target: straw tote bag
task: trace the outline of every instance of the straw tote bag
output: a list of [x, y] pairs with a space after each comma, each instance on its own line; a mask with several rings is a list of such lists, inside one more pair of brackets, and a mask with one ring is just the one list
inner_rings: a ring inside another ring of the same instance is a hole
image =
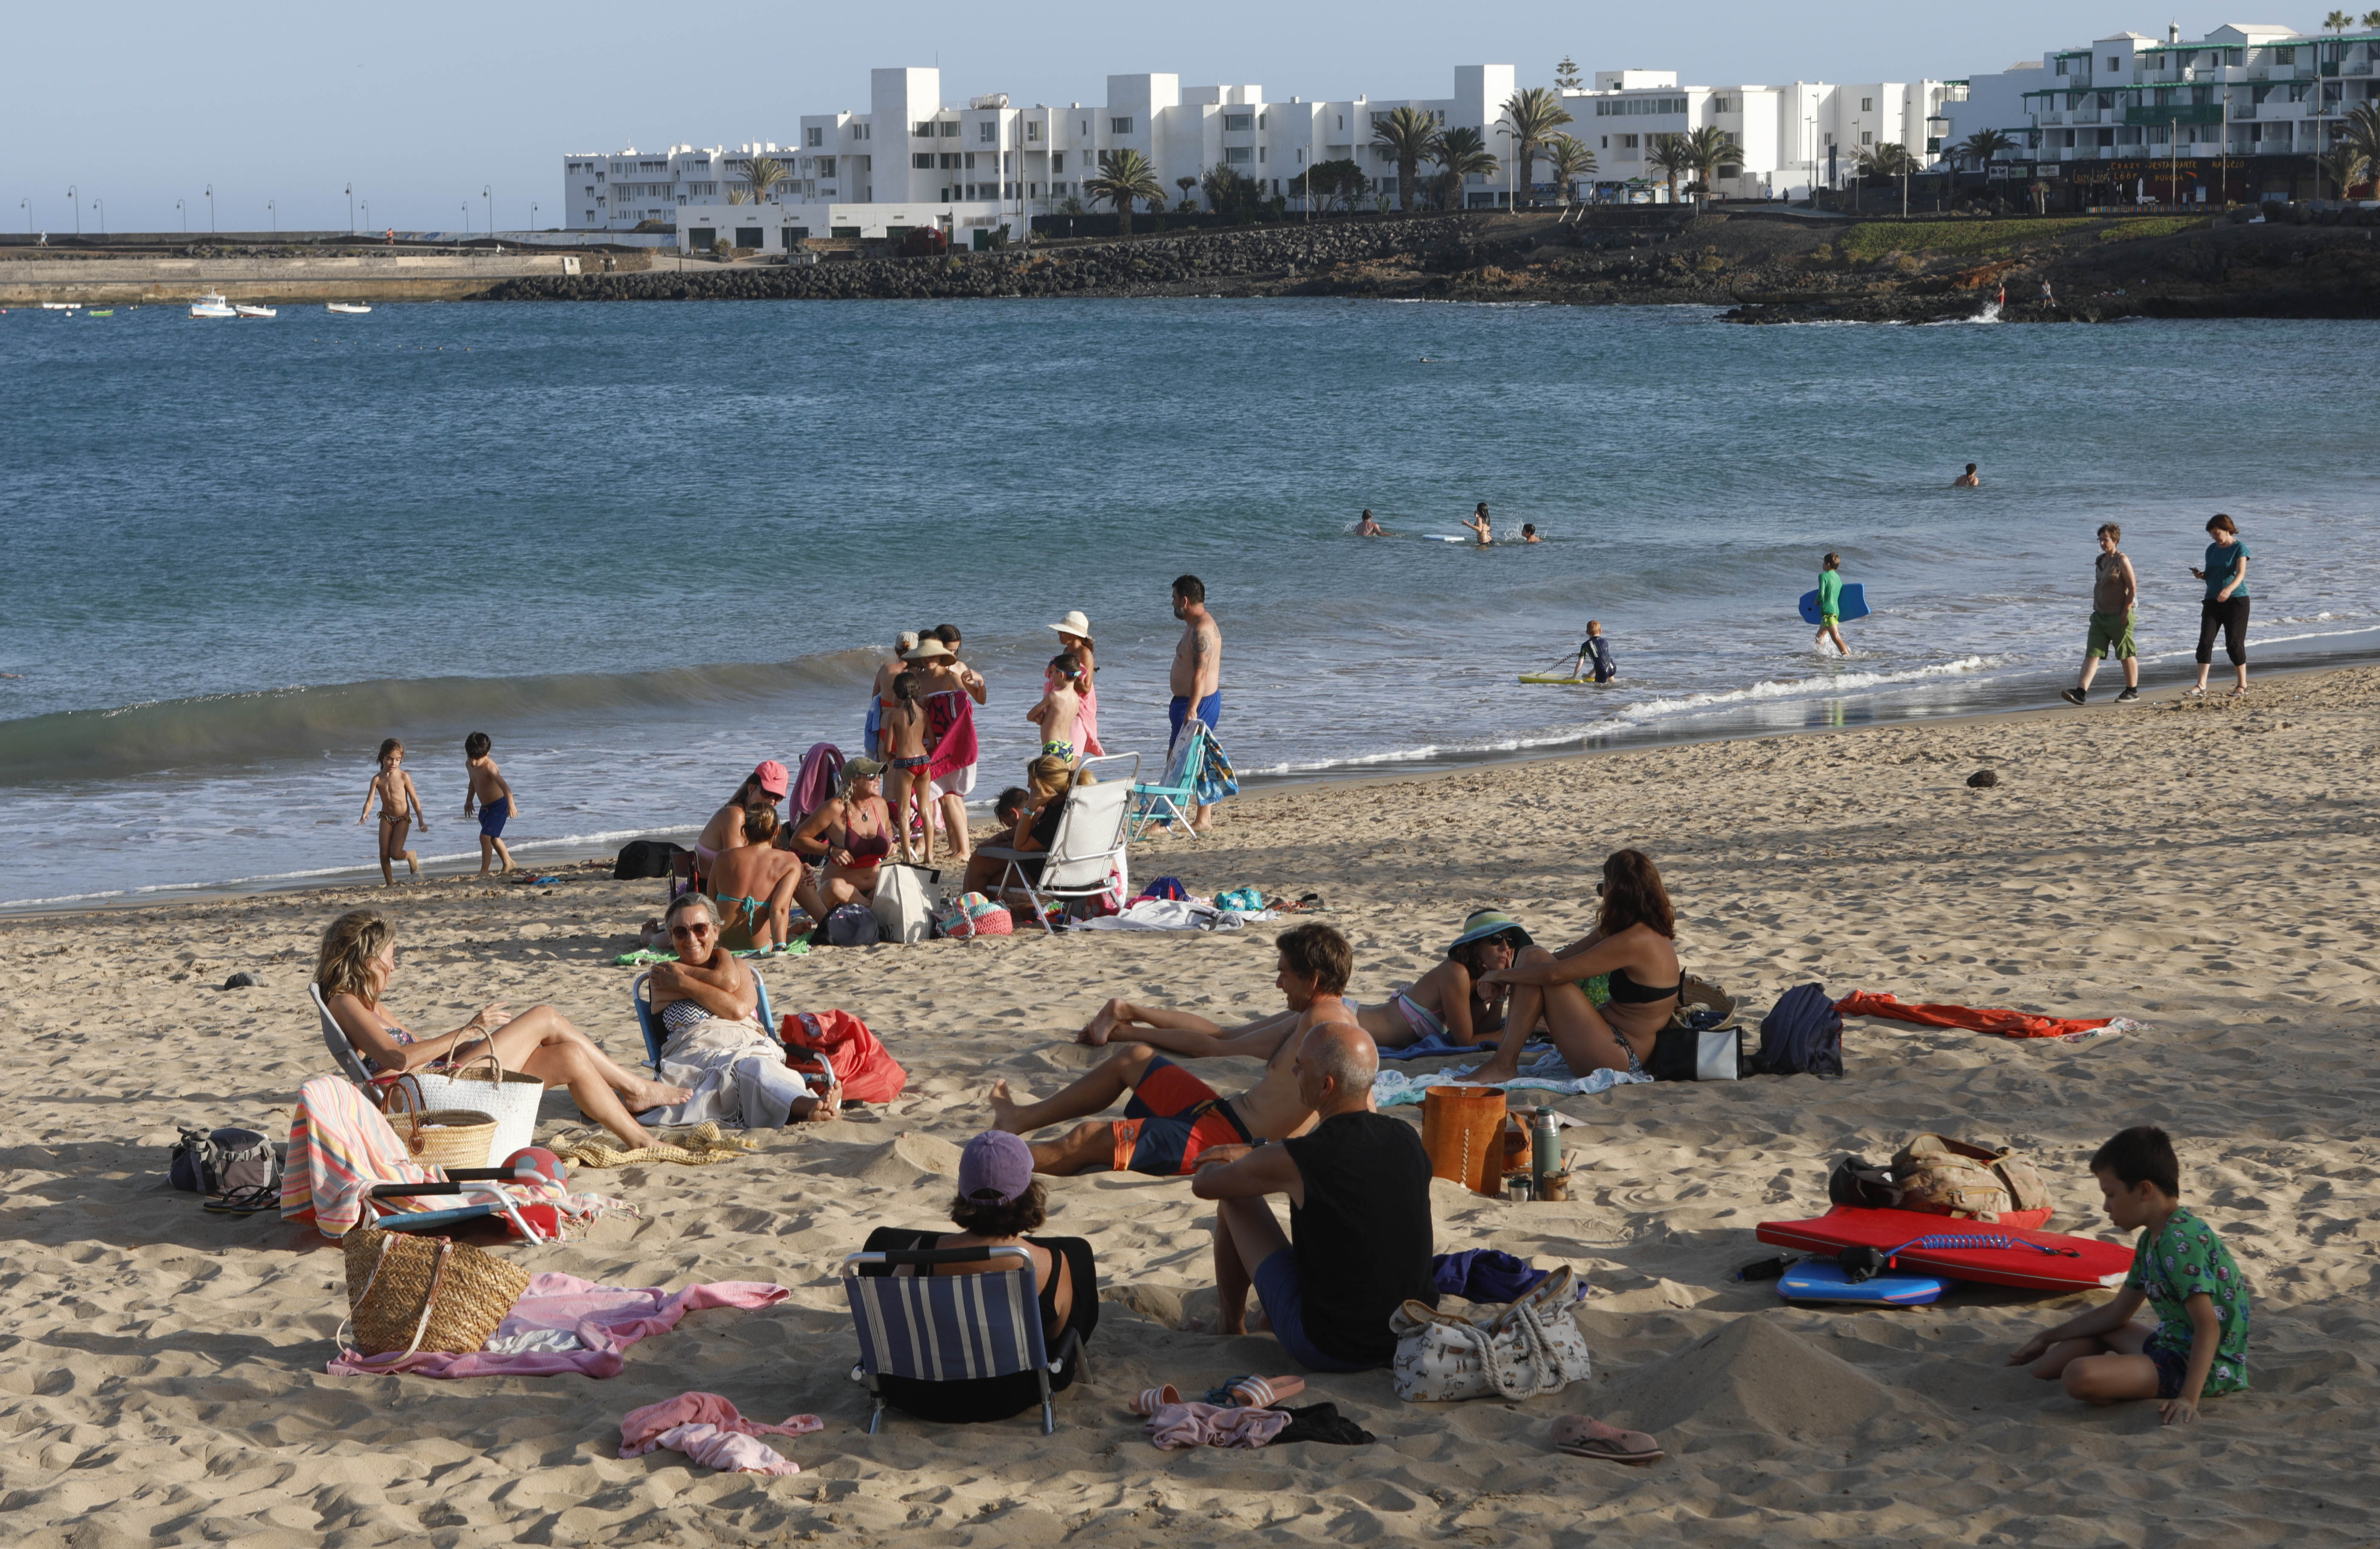
[[422, 1350], [465, 1353], [480, 1349], [530, 1283], [530, 1273], [506, 1261], [450, 1239], [358, 1226], [342, 1239], [350, 1316], [355, 1329], [354, 1348], [364, 1356], [407, 1355]]
[[1571, 1310], [1574, 1272], [1566, 1264], [1506, 1308], [1481, 1311], [1473, 1320], [1443, 1313], [1416, 1299], [1407, 1299], [1390, 1318], [1390, 1327], [1399, 1336], [1392, 1370], [1396, 1391], [1406, 1401], [1450, 1401], [1493, 1396], [1517, 1400], [1557, 1391], [1589, 1375], [1589, 1350]]
[[428, 1166], [449, 1168], [486, 1166], [497, 1127], [493, 1117], [476, 1109], [429, 1108], [416, 1077], [408, 1073], [391, 1084], [385, 1095], [384, 1114], [412, 1157]]
[[520, 1071], [505, 1072], [491, 1044], [471, 1058], [443, 1072], [419, 1071], [406, 1078], [416, 1082], [425, 1103], [431, 1107], [476, 1110], [494, 1119], [495, 1128], [488, 1154], [476, 1161], [454, 1165], [479, 1166], [497, 1165], [515, 1152], [532, 1144], [544, 1085], [538, 1078]]

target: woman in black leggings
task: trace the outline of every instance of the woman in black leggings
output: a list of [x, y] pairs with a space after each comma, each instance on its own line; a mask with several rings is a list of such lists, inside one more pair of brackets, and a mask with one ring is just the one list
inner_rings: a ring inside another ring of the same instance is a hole
[[2224, 635], [2226, 653], [2236, 672], [2235, 694], [2245, 694], [2247, 683], [2246, 630], [2251, 608], [2246, 575], [2251, 555], [2231, 518], [2218, 513], [2205, 523], [2211, 541], [2205, 552], [2205, 567], [2192, 567], [2192, 575], [2206, 582], [2196, 654], [2198, 679], [2188, 697], [2204, 697], [2211, 664], [2213, 645], [2218, 628]]

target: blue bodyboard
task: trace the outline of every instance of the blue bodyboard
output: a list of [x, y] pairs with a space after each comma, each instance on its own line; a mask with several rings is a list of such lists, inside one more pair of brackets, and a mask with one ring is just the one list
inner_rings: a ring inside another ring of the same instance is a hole
[[[1848, 622], [1867, 616], [1871, 611], [1864, 601], [1863, 583], [1844, 583], [1839, 597], [1840, 621]], [[1803, 622], [1814, 628], [1820, 627], [1822, 616], [1818, 609], [1818, 592], [1813, 590], [1800, 598], [1799, 610]]]
[[1829, 1301], [1912, 1306], [1930, 1304], [1938, 1299], [1953, 1282], [1938, 1276], [1888, 1272], [1854, 1285], [1849, 1282], [1836, 1259], [1810, 1258], [1788, 1270], [1779, 1280], [1779, 1296], [1791, 1301]]

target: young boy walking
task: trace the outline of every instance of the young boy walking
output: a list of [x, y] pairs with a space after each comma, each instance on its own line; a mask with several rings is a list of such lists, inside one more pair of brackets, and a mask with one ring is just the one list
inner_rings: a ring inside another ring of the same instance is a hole
[[1824, 555], [1817, 586], [1818, 608], [1821, 618], [1819, 630], [1814, 640], [1814, 649], [1829, 639], [1841, 655], [1848, 655], [1848, 649], [1840, 629], [1840, 595], [1843, 582], [1840, 572], [1840, 555], [1830, 552]]
[[2126, 686], [2117, 697], [2119, 703], [2137, 701], [2139, 672], [2134, 638], [2134, 616], [2138, 587], [2136, 576], [2129, 558], [2119, 551], [2120, 527], [2109, 521], [2096, 530], [2100, 553], [2095, 562], [2095, 581], [2084, 657], [2077, 685], [2060, 696], [2072, 704], [2082, 705], [2103, 656], [2113, 653], [2121, 662]]
[[480, 818], [480, 876], [489, 875], [492, 860], [501, 860], [501, 872], [507, 875], [515, 867], [503, 835], [506, 822], [518, 815], [516, 799], [491, 755], [492, 739], [485, 732], [474, 732], [467, 738], [465, 747], [468, 785], [464, 816], [470, 817], [476, 805]]
[[[2044, 1380], [2062, 1380], [2068, 1395], [2095, 1404], [2161, 1398], [2164, 1423], [2194, 1421], [2203, 1397], [2246, 1389], [2250, 1299], [2237, 1264], [2216, 1234], [2180, 1202], [2179, 1163], [2167, 1133], [2155, 1127], [2134, 1127], [2119, 1134], [2100, 1148], [2090, 1162], [2111, 1222], [2120, 1229], [2140, 1231], [2133, 1266], [2116, 1299], [2033, 1337], [2009, 1359]], [[2158, 1319], [2155, 1329], [2130, 1321], [2144, 1299]]]

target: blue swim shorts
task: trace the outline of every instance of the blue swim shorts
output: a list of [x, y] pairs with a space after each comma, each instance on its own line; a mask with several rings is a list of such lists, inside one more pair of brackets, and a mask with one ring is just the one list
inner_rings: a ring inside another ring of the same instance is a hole
[[1305, 1326], [1302, 1288], [1293, 1249], [1285, 1246], [1269, 1255], [1254, 1272], [1251, 1279], [1275, 1336], [1284, 1351], [1293, 1360], [1311, 1370], [1333, 1372], [1351, 1372], [1373, 1369], [1364, 1364], [1347, 1362], [1324, 1353], [1313, 1345]]
[[[1169, 749], [1178, 740], [1188, 714], [1190, 702], [1187, 696], [1176, 696], [1170, 701], [1169, 713], [1170, 726]], [[1211, 731], [1217, 728], [1220, 718], [1221, 695], [1220, 689], [1198, 701], [1197, 716]]]
[[483, 804], [481, 809], [480, 832], [484, 837], [496, 838], [501, 837], [511, 812], [510, 798], [501, 798]]

